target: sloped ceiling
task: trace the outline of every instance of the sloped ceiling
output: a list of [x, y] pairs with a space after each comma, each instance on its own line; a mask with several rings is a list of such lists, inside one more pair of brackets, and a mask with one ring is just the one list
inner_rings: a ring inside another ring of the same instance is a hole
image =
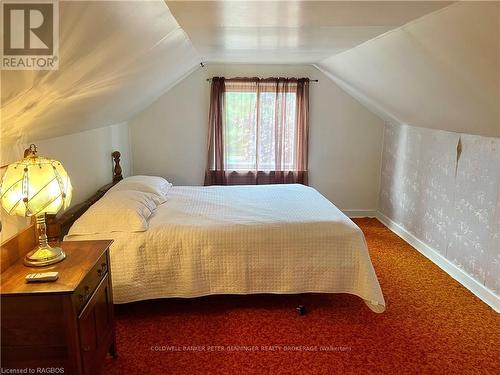
[[146, 106], [199, 64], [200, 58], [186, 35], [172, 16], [163, 0], [126, 2], [118, 1], [60, 1], [60, 56], [59, 71], [1, 71], [1, 136], [3, 144], [19, 141], [35, 140], [68, 134], [121, 122], [129, 119], [132, 115]]
[[386, 118], [411, 125], [480, 135], [500, 137], [500, 4], [496, 2], [459, 2], [340, 54], [335, 55], [322, 61], [317, 66], [343, 87], [367, 106]]
[[[447, 6], [450, 2], [327, 2], [307, 1], [273, 2], [208, 2], [166, 1], [173, 10], [174, 17], [163, 0], [131, 1], [60, 1], [60, 62], [58, 71], [1, 71], [1, 141], [3, 145], [50, 138], [126, 121], [195, 69], [201, 60], [229, 62], [287, 63], [312, 62], [367, 106], [387, 118], [414, 125], [476, 134], [500, 136], [499, 100], [500, 88], [499, 3], [464, 2]], [[357, 44], [432, 11], [421, 19], [349, 49]]]
[[173, 15], [187, 33], [204, 61], [228, 63], [274, 63], [287, 64], [314, 63], [341, 51], [348, 49], [385, 32], [452, 3], [448, 1], [177, 1], [166, 0]]

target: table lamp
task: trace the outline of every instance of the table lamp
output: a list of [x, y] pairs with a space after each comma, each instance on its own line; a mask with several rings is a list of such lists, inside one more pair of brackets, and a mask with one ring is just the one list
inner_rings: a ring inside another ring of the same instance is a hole
[[44, 266], [56, 263], [64, 260], [66, 255], [60, 247], [51, 247], [47, 242], [45, 213], [55, 214], [62, 208], [67, 208], [71, 200], [72, 194], [72, 187], [68, 176], [60, 161], [52, 160], [37, 155], [37, 147], [32, 144], [25, 152], [24, 159], [13, 163], [8, 166], [0, 186], [0, 202], [3, 208], [11, 215], [30, 217], [35, 216], [36, 220], [39, 245], [27, 254], [23, 263], [28, 266]]

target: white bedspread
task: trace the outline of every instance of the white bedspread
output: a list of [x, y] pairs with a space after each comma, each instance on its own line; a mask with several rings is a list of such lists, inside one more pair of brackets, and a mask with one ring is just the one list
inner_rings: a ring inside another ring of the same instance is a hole
[[361, 297], [374, 312], [382, 312], [385, 308], [384, 298], [370, 259], [362, 231], [336, 207], [313, 188], [297, 185], [263, 185], [253, 186], [173, 187], [168, 194], [166, 202], [159, 206], [150, 219], [148, 231], [138, 233], [112, 233], [87, 236], [66, 236], [65, 240], [98, 239], [115, 239], [110, 252], [114, 299], [116, 303], [167, 297], [194, 297], [213, 294], [294, 293], [312, 292], [331, 293], [348, 293]]

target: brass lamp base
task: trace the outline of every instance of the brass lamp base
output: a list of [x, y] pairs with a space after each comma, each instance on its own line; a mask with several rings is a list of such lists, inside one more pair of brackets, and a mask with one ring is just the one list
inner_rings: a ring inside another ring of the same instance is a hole
[[65, 259], [66, 255], [63, 250], [59, 247], [51, 247], [48, 243], [48, 239], [46, 234], [46, 230], [45, 213], [40, 213], [36, 215], [37, 228], [39, 237], [39, 245], [33, 250], [27, 254], [24, 260], [24, 265], [38, 267], [50, 265], [61, 261]]
[[32, 251], [27, 254], [24, 260], [24, 264], [27, 266], [33, 266], [38, 267], [50, 265], [61, 261], [65, 259], [66, 255], [63, 250], [59, 247], [52, 247], [48, 245], [44, 246], [39, 246]]

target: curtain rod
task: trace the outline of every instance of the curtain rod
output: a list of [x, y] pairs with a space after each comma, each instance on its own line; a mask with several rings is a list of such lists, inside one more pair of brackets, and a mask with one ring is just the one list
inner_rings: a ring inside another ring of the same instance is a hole
[[[319, 80], [317, 79], [311, 79], [308, 81], [313, 82], [319, 82]], [[207, 78], [206, 81], [208, 82], [212, 80], [211, 78]], [[261, 79], [265, 79], [263, 78], [258, 78]]]

